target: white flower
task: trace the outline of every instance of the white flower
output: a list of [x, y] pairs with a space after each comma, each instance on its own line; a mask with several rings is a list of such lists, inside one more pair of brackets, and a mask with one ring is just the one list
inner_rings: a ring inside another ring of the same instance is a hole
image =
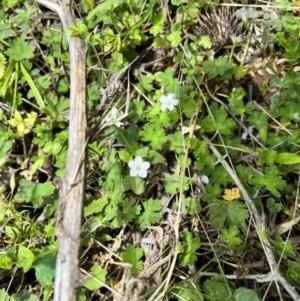
[[142, 160], [143, 159], [139, 156], [138, 156], [133, 160], [135, 161], [129, 161], [128, 165], [130, 169], [130, 176], [133, 177], [140, 176], [138, 177], [145, 178], [147, 175], [147, 170], [149, 169], [150, 165], [150, 163]]
[[241, 139], [244, 140], [246, 140], [248, 138], [249, 134], [252, 134], [254, 130], [254, 127], [253, 126], [249, 126], [246, 130], [247, 131], [243, 132]]
[[237, 12], [237, 16], [243, 20], [245, 22], [246, 22], [249, 16], [249, 11], [247, 9], [243, 8], [241, 10], [240, 8]]
[[208, 176], [204, 175], [203, 176], [202, 174], [201, 179], [204, 184], [209, 184], [209, 180]]
[[191, 52], [187, 52], [186, 55], [187, 58], [190, 59], [192, 58], [192, 56]]
[[178, 105], [179, 101], [178, 99], [174, 98], [174, 94], [173, 93], [169, 93], [167, 96], [163, 95], [160, 98], [161, 106], [161, 110], [164, 111], [167, 109], [169, 109], [171, 112], [174, 108], [174, 107]]
[[120, 116], [119, 117], [119, 112], [117, 108], [115, 107], [113, 107], [109, 113], [108, 115], [108, 119], [107, 121], [109, 124], [110, 125], [112, 124], [118, 126], [116, 127], [120, 127], [125, 124], [124, 123], [120, 121], [125, 118], [128, 114], [124, 114]]

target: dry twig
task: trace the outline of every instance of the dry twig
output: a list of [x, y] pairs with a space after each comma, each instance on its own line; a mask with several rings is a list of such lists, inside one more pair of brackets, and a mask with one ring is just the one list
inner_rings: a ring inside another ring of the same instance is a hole
[[80, 276], [78, 254], [79, 256], [82, 213], [83, 202], [85, 195], [85, 189], [86, 133], [87, 124], [86, 111], [86, 48], [80, 38], [70, 36], [67, 31], [70, 26], [75, 26], [74, 20], [71, 9], [72, 5], [72, 0], [64, 0], [60, 1], [56, 0], [37, 0], [37, 2], [56, 12], [59, 16], [68, 40], [70, 55], [70, 114], [68, 152], [65, 174], [61, 184], [60, 193], [60, 201], [57, 219], [56, 234], [58, 237], [59, 244], [56, 265], [56, 270], [54, 296], [54, 301], [75, 301], [77, 298], [77, 289], [80, 284]]

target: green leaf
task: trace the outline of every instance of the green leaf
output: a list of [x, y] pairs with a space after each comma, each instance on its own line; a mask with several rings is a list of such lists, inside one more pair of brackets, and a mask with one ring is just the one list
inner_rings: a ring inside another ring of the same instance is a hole
[[244, 77], [247, 73], [247, 72], [244, 67], [245, 66], [237, 66], [233, 65], [231, 70], [233, 74], [235, 79], [238, 80], [239, 80]]
[[139, 215], [141, 210], [141, 206], [140, 205], [136, 205], [136, 201], [133, 199], [125, 199], [122, 205], [123, 212], [122, 213], [125, 224], [129, 224], [133, 219]]
[[48, 254], [37, 260], [34, 264], [36, 277], [40, 284], [44, 287], [52, 284], [54, 276], [55, 276], [55, 267], [56, 257], [50, 254]]
[[108, 221], [112, 220], [111, 225], [112, 226], [116, 228], [121, 226], [123, 221], [127, 224], [140, 214], [141, 209], [140, 205], [135, 205], [135, 200], [131, 199], [130, 200], [126, 199], [122, 201], [122, 210], [119, 208], [120, 204], [115, 204], [111, 202], [105, 209], [105, 217]]
[[91, 269], [91, 271], [90, 273], [95, 277], [90, 279], [85, 282], [84, 287], [88, 288], [90, 290], [95, 290], [101, 288], [105, 282], [106, 276], [106, 272], [102, 267], [98, 265], [94, 265]]
[[188, 3], [188, 0], [171, 0], [171, 4], [175, 6], [181, 6], [179, 5], [184, 4]]
[[186, 280], [181, 284], [172, 288], [171, 292], [174, 292], [177, 296], [181, 297], [177, 300], [182, 300], [193, 301], [195, 300], [200, 301], [204, 301], [203, 294], [202, 296], [200, 285], [195, 283], [194, 282], [193, 284], [191, 279], [187, 279], [189, 280]]
[[[49, 88], [51, 85], [51, 81], [49, 79], [49, 75], [47, 74], [43, 76], [39, 76], [35, 81], [36, 86], [39, 88], [44, 90]], [[28, 93], [28, 97], [30, 98], [31, 93]]]
[[165, 162], [165, 158], [159, 153], [153, 150], [150, 150], [149, 152], [149, 156], [148, 156], [150, 164], [153, 165], [160, 163]]
[[175, 48], [176, 47], [180, 44], [181, 40], [181, 25], [180, 23], [176, 23], [171, 25], [171, 34], [167, 35], [167, 40], [171, 42], [171, 47]]
[[300, 284], [300, 264], [296, 262], [289, 260], [288, 259], [288, 264], [287, 277], [298, 284]]
[[43, 166], [45, 162], [46, 158], [45, 154], [42, 152], [40, 152], [36, 155], [38, 156], [33, 156], [32, 159], [34, 162], [34, 163], [31, 169], [30, 174], [33, 175], [37, 172], [37, 170]]
[[146, 74], [148, 75], [143, 75], [140, 77], [140, 81], [138, 85], [137, 86], [141, 92], [145, 92], [146, 91], [148, 92], [152, 90], [153, 88], [153, 81], [154, 79], [152, 74]]
[[155, 106], [148, 116], [149, 116], [150, 121], [153, 125], [153, 127], [158, 128], [164, 127], [166, 128], [170, 127], [172, 123], [171, 124], [170, 116], [171, 112], [167, 111], [161, 112], [159, 107], [159, 110], [157, 110], [158, 106]]
[[49, 196], [54, 192], [55, 188], [51, 183], [52, 182], [48, 182], [41, 184], [36, 184], [30, 181], [25, 179], [21, 179], [19, 183], [19, 192], [16, 194], [15, 198], [16, 202], [21, 203], [31, 203], [33, 204], [35, 208], [40, 208], [43, 204], [43, 197], [45, 196]]
[[244, 287], [241, 287], [234, 291], [234, 293], [235, 301], [261, 301], [257, 294], [254, 290], [248, 289]]
[[19, 237], [21, 233], [20, 234], [20, 230], [15, 227], [12, 227], [7, 225], [6, 227], [5, 225], [5, 231], [7, 236], [13, 241], [17, 240]]
[[156, 0], [150, 0], [147, 2], [146, 9], [146, 10], [141, 13], [141, 17], [139, 21], [136, 26], [138, 26], [138, 27], [148, 20], [151, 14], [153, 14], [153, 9], [156, 2]]
[[6, 39], [10, 36], [15, 32], [12, 28], [12, 23], [10, 22], [7, 22], [0, 24], [0, 41], [2, 41]]
[[220, 235], [221, 239], [222, 239], [228, 243], [229, 248], [233, 249], [240, 245], [242, 242], [242, 240], [238, 237], [236, 236], [239, 234], [239, 230], [237, 226], [230, 226], [229, 230], [225, 229], [222, 230]]
[[276, 166], [272, 165], [274, 166], [269, 166], [265, 168], [265, 175], [258, 173], [259, 172], [254, 173], [254, 178], [250, 179], [249, 183], [254, 185], [259, 188], [266, 187], [274, 196], [278, 197], [282, 196], [281, 195], [278, 190], [278, 189], [282, 189], [286, 184], [286, 183], [282, 178], [281, 176], [277, 176], [279, 172]]
[[278, 152], [274, 150], [270, 150], [259, 148], [256, 149], [259, 155], [259, 160], [257, 161], [261, 164], [273, 165], [274, 164], [277, 153]]
[[120, 6], [127, 1], [123, 0], [106, 0], [106, 1], [102, 3], [95, 8], [88, 14], [87, 18], [88, 22], [93, 16], [100, 14], [104, 14], [108, 11], [106, 10], [110, 10]]
[[216, 104], [218, 103], [213, 103], [211, 106], [211, 112], [213, 116], [209, 115], [202, 119], [199, 122], [204, 132], [216, 132], [216, 130], [219, 130], [221, 134], [228, 135], [232, 134], [233, 131], [236, 126], [236, 124], [232, 118], [227, 118], [228, 116], [227, 112], [226, 112], [222, 106], [221, 108]]
[[31, 250], [22, 245], [19, 245], [18, 249], [17, 260], [17, 264], [19, 267], [23, 267], [24, 272], [26, 273], [32, 266], [35, 257]]
[[144, 254], [142, 248], [136, 248], [136, 249], [131, 245], [129, 245], [124, 252], [121, 253], [121, 255], [123, 262], [132, 264], [131, 271], [133, 274], [137, 274], [138, 272], [142, 270], [144, 264], [142, 260], [140, 260], [143, 256]]
[[245, 91], [242, 88], [238, 87], [239, 88], [234, 88], [228, 98], [229, 103], [229, 107], [230, 107], [234, 115], [238, 115], [243, 116], [246, 110], [245, 105], [243, 100], [246, 95]]
[[194, 156], [195, 154], [196, 158], [199, 158], [203, 159], [203, 157], [207, 157], [208, 155], [208, 149], [207, 142], [205, 141], [200, 141], [202, 140], [192, 138], [191, 140], [190, 138], [190, 148], [194, 150]]
[[0, 300], [3, 301], [10, 301], [10, 297], [7, 292], [6, 292], [4, 288], [2, 289], [0, 289]]
[[183, 242], [180, 243], [179, 248], [179, 254], [180, 252], [179, 258], [180, 264], [185, 265], [189, 265], [187, 264], [193, 265], [197, 259], [195, 252], [199, 249], [201, 245], [200, 238], [198, 237], [194, 238], [192, 233], [188, 231], [186, 231], [183, 238]]
[[[148, 141], [151, 143], [150, 144], [154, 150], [161, 150], [163, 146], [168, 140], [168, 139], [164, 130], [156, 125], [152, 124], [145, 124], [145, 125], [142, 132], [141, 130], [141, 137], [142, 141]], [[155, 140], [154, 138], [155, 136]]]
[[122, 188], [123, 192], [125, 192], [129, 190], [132, 190], [136, 195], [140, 195], [145, 192], [145, 181], [139, 177], [132, 177], [128, 175], [122, 181]]
[[172, 68], [167, 68], [164, 72], [160, 72], [158, 75], [157, 80], [162, 83], [163, 86], [166, 91], [166, 93], [170, 93], [177, 94], [176, 92], [177, 92], [179, 85], [178, 79], [176, 78], [174, 78], [174, 70], [170, 69]]
[[198, 42], [196, 43], [200, 46], [201, 46], [205, 49], [211, 49], [212, 47], [212, 43], [209, 37], [210, 36], [201, 36]]
[[214, 60], [209, 59], [203, 62], [203, 72], [208, 75], [211, 80], [219, 75], [224, 75], [225, 73], [229, 73], [231, 72], [227, 72], [231, 69], [231, 64], [225, 56], [220, 56], [220, 57]]
[[26, 290], [25, 289], [21, 291], [12, 295], [10, 299], [10, 301], [40, 301], [39, 297], [30, 293]]
[[282, 203], [276, 203], [276, 201], [272, 198], [268, 198], [267, 201], [267, 205], [266, 203], [267, 208], [271, 211], [270, 212], [274, 213], [278, 213], [284, 208]]
[[129, 116], [131, 120], [133, 123], [137, 123], [139, 121], [143, 120], [145, 112], [145, 103], [140, 101], [136, 99], [134, 99], [131, 104], [131, 108], [132, 112]]
[[217, 301], [232, 300], [230, 299], [233, 294], [233, 290], [235, 289], [235, 284], [232, 282], [228, 281], [220, 275], [214, 275], [209, 279], [205, 281], [203, 285], [205, 293], [207, 299], [211, 301]]
[[4, 270], [11, 270], [13, 265], [13, 262], [10, 256], [6, 255], [2, 255], [4, 256], [0, 256], [0, 268]]
[[267, 115], [262, 112], [254, 112], [249, 116], [248, 120], [255, 128], [259, 130], [260, 138], [263, 142], [265, 142], [267, 137], [268, 129], [268, 119]]
[[17, 37], [16, 39], [12, 39], [9, 43], [10, 48], [4, 52], [6, 55], [12, 57], [10, 58], [16, 61], [20, 61], [33, 58], [34, 56], [35, 47], [26, 42], [24, 36], [20, 36], [22, 37]]
[[214, 201], [209, 205], [210, 217], [210, 224], [219, 228], [221, 228], [223, 227], [227, 216], [226, 207], [225, 203], [220, 201]]
[[[11, 148], [13, 144], [13, 140], [11, 139], [2, 139], [1, 137], [0, 142], [0, 160], [5, 157], [5, 156]], [[2, 131], [0, 127], [0, 134], [1, 136], [1, 131]]]
[[123, 168], [122, 164], [119, 162], [114, 163], [109, 170], [108, 174], [103, 185], [106, 191], [113, 191], [115, 192], [117, 191], [121, 192], [122, 191], [120, 186], [119, 184], [122, 180], [122, 176]]
[[227, 207], [227, 214], [230, 225], [235, 225], [239, 227], [245, 224], [245, 220], [249, 218], [249, 213], [247, 207], [245, 203], [237, 200], [233, 200], [235, 201], [230, 202]]
[[153, 36], [157, 36], [159, 34], [163, 32], [163, 27], [164, 17], [163, 13], [161, 13], [157, 12], [157, 14], [153, 14], [152, 17], [152, 26], [150, 30], [150, 32]]
[[86, 25], [80, 20], [79, 22], [78, 20], [75, 27], [70, 26], [68, 29], [68, 33], [73, 36], [79, 36], [84, 39], [88, 36], [88, 29]]
[[178, 131], [173, 134], [168, 135], [168, 139], [170, 143], [170, 150], [174, 151], [178, 154], [182, 154], [186, 152], [185, 151], [187, 144], [187, 138], [184, 138], [182, 132], [180, 131]]
[[138, 218], [138, 222], [140, 225], [141, 229], [144, 229], [151, 225], [156, 223], [159, 222], [162, 216], [160, 212], [161, 208], [162, 210], [162, 205], [160, 200], [156, 200], [150, 199], [149, 200], [143, 203], [144, 211]]
[[185, 198], [184, 200], [184, 204], [185, 204], [187, 208], [186, 209], [187, 214], [194, 215], [197, 213], [200, 213], [201, 209], [201, 207], [200, 203], [198, 199], [190, 198]]
[[277, 163], [287, 165], [295, 164], [299, 164], [300, 162], [300, 156], [292, 153], [277, 153], [274, 160]]
[[286, 239], [284, 242], [282, 237], [278, 236], [275, 240], [275, 244], [274, 249], [276, 253], [284, 259], [287, 259], [288, 257], [293, 258], [295, 258], [296, 254], [293, 246], [290, 239]]
[[279, 110], [281, 117], [282, 115], [281, 122], [283, 123], [287, 123], [291, 121], [298, 122], [300, 122], [300, 109], [297, 103], [291, 102], [285, 102], [283, 108], [282, 106]]
[[23, 64], [21, 62], [20, 64], [21, 70], [23, 74], [23, 75], [31, 89], [31, 92], [34, 96], [39, 105], [40, 110], [42, 110], [42, 112], [45, 108], [45, 104], [41, 95], [35, 83], [30, 75], [27, 71]]
[[181, 108], [186, 117], [191, 118], [194, 116], [196, 110], [198, 105], [196, 100], [195, 99], [191, 97], [191, 98], [186, 99], [182, 101], [181, 102]]
[[124, 144], [130, 148], [131, 149], [130, 145], [138, 141], [139, 135], [139, 131], [138, 127], [134, 126], [130, 126], [129, 128], [125, 130], [118, 128], [116, 133], [115, 136], [119, 143]]
[[108, 201], [108, 199], [104, 197], [99, 199], [93, 201], [93, 202], [88, 205], [84, 207], [84, 216], [87, 216], [92, 215], [92, 214], [101, 212], [106, 205], [107, 205]]
[[116, 228], [121, 227], [122, 223], [122, 213], [118, 205], [115, 205], [111, 203], [112, 204], [108, 204], [105, 209], [105, 217], [107, 221], [111, 221], [110, 225], [112, 226], [110, 227]]
[[[164, 182], [166, 193], [173, 194], [179, 192], [181, 183], [181, 178], [182, 176], [178, 174], [172, 174], [171, 177], [165, 179], [165, 184]], [[184, 184], [183, 190], [186, 191], [189, 189], [189, 181], [188, 177], [184, 177], [184, 181], [183, 186]]]

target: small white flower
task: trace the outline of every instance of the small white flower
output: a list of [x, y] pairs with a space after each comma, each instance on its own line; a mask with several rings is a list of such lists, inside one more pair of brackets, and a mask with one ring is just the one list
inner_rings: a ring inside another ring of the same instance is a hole
[[247, 9], [243, 8], [237, 11], [237, 16], [243, 20], [245, 22], [246, 22], [249, 16], [249, 11]]
[[254, 127], [253, 126], [249, 126], [246, 130], [247, 131], [243, 132], [241, 139], [244, 140], [246, 140], [248, 138], [249, 134], [252, 134], [254, 130]]
[[133, 177], [140, 176], [138, 177], [145, 178], [147, 175], [147, 170], [149, 169], [150, 165], [150, 163], [142, 160], [143, 159], [139, 156], [138, 156], [133, 160], [135, 161], [129, 161], [128, 165], [130, 169], [130, 176]]
[[245, 11], [241, 13], [241, 16], [243, 21], [247, 21], [248, 15], [249, 14]]
[[125, 118], [128, 114], [124, 114], [120, 116], [119, 117], [119, 112], [117, 108], [115, 107], [113, 107], [109, 113], [108, 116], [108, 120], [107, 120], [110, 126], [112, 124], [118, 126], [116, 127], [120, 127], [124, 125], [124, 123], [120, 121]]
[[202, 174], [201, 179], [204, 184], [209, 184], [209, 180], [208, 176], [204, 175], [203, 176]]
[[241, 137], [242, 140], [246, 140], [247, 139], [249, 134], [247, 133], [249, 132], [243, 132], [242, 136]]
[[192, 58], [192, 56], [191, 52], [187, 52], [186, 55], [187, 58], [190, 59]]
[[169, 93], [166, 97], [166, 95], [162, 95], [160, 98], [161, 106], [161, 110], [164, 111], [167, 109], [169, 109], [171, 112], [174, 108], [174, 107], [178, 105], [179, 101], [179, 100], [175, 98], [173, 93]]

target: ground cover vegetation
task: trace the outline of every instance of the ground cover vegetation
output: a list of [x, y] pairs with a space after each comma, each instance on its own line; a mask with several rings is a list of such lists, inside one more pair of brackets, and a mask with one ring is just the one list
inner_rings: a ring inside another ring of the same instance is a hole
[[[84, 204], [80, 269], [86, 280], [78, 292], [78, 300], [200, 300], [219, 301], [298, 300], [300, 284], [299, 233], [299, 207], [300, 81], [299, 70], [300, 51], [299, 40], [300, 20], [296, 1], [247, 1], [235, 2], [172, 0], [163, 2], [155, 0], [133, 0], [101, 1], [85, 0], [74, 3], [75, 27], [69, 29], [69, 34], [81, 37], [87, 47], [88, 121], [86, 200]], [[57, 15], [31, 1], [3, 0], [0, 12], [0, 287], [0, 300], [52, 300], [57, 244], [55, 233], [55, 217], [58, 206], [59, 184], [63, 176], [68, 149], [69, 115], [69, 55], [66, 38]]]

